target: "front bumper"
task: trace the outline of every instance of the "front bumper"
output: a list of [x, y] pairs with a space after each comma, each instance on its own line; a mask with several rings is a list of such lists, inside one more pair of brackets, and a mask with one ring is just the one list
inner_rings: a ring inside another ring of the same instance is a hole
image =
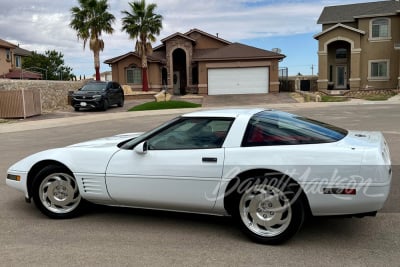
[[75, 108], [98, 108], [102, 107], [103, 102], [100, 98], [100, 100], [90, 100], [86, 99], [78, 100], [74, 99], [71, 101], [71, 105]]
[[[10, 170], [7, 172], [6, 185], [11, 187], [15, 189], [24, 193], [25, 197], [25, 198], [29, 199], [29, 195], [27, 185], [27, 179], [28, 173], [26, 172], [16, 171]], [[19, 177], [19, 180], [13, 178], [17, 176]]]

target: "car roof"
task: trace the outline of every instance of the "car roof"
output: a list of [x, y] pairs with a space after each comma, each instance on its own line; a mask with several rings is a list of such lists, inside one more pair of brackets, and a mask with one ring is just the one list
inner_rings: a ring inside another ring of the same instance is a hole
[[241, 115], [251, 116], [255, 114], [265, 110], [266, 109], [260, 108], [242, 108], [240, 109], [227, 109], [207, 110], [197, 111], [183, 115], [183, 117], [225, 117], [230, 118], [237, 117]]

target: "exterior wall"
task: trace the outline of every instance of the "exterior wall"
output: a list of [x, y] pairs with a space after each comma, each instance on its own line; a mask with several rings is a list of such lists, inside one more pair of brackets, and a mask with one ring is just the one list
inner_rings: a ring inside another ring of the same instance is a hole
[[[10, 61], [6, 60], [6, 48], [0, 47], [0, 76], [7, 74], [12, 67], [11, 59]], [[10, 56], [11, 58], [11, 55]]]
[[[126, 79], [126, 68], [133, 64], [141, 68], [141, 59], [137, 57], [133, 56], [129, 56], [112, 65], [112, 79], [122, 85], [129, 85], [134, 90], [142, 90], [142, 84], [127, 84]], [[148, 73], [149, 89], [159, 90], [161, 87], [161, 72], [160, 65], [156, 63], [148, 63]]]
[[[368, 33], [362, 38], [361, 46], [363, 49], [361, 52], [361, 84], [361, 88], [373, 88], [390, 89], [397, 88], [398, 84], [399, 70], [399, 61], [400, 51], [394, 49], [394, 44], [400, 41], [400, 34], [398, 30], [400, 26], [400, 17], [396, 16], [397, 17], [390, 17], [391, 38], [379, 41], [370, 40], [369, 31], [371, 19], [360, 19], [359, 24], [360, 28]], [[390, 60], [389, 69], [389, 80], [379, 80], [369, 79], [369, 60], [380, 60]]]
[[155, 91], [161, 90], [162, 86], [162, 84], [161, 65], [156, 63], [150, 63], [148, 66], [148, 74], [149, 88], [150, 88]]
[[68, 102], [68, 95], [69, 91], [74, 91], [82, 87], [85, 83], [85, 81], [54, 81], [32, 80], [18, 80], [0, 79], [0, 91], [16, 90], [27, 89], [35, 89], [40, 90], [42, 111], [50, 111], [58, 109], [63, 109], [69, 107]]

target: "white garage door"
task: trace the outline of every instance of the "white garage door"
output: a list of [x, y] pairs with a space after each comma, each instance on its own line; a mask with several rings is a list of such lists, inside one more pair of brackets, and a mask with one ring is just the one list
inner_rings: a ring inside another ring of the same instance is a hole
[[247, 94], [268, 93], [269, 85], [268, 79], [269, 75], [269, 67], [254, 67], [252, 68], [234, 68], [212, 69], [208, 69], [208, 94], [211, 95], [236, 94]]

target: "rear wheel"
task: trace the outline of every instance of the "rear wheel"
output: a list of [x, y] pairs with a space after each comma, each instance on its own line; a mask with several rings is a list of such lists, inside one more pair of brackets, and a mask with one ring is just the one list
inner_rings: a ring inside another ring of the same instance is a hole
[[118, 107], [123, 107], [124, 105], [124, 99], [122, 96], [118, 103], [118, 105], [117, 103]]
[[244, 180], [238, 188], [242, 188], [241, 193], [236, 193], [235, 201], [232, 215], [235, 217], [244, 233], [254, 241], [261, 243], [274, 245], [284, 242], [291, 238], [301, 227], [303, 223], [305, 215], [305, 211], [300, 189], [298, 185], [288, 178], [284, 178], [284, 180], [279, 180], [275, 178], [268, 177], [261, 179], [251, 178]]
[[70, 171], [63, 167], [55, 166], [48, 166], [41, 170], [33, 180], [32, 195], [35, 204], [41, 212], [51, 218], [63, 219], [67, 218], [71, 218], [79, 215], [83, 208], [83, 200], [81, 197], [76, 180]]
[[74, 107], [75, 112], [76, 111], [79, 111], [81, 109], [78, 107]]

